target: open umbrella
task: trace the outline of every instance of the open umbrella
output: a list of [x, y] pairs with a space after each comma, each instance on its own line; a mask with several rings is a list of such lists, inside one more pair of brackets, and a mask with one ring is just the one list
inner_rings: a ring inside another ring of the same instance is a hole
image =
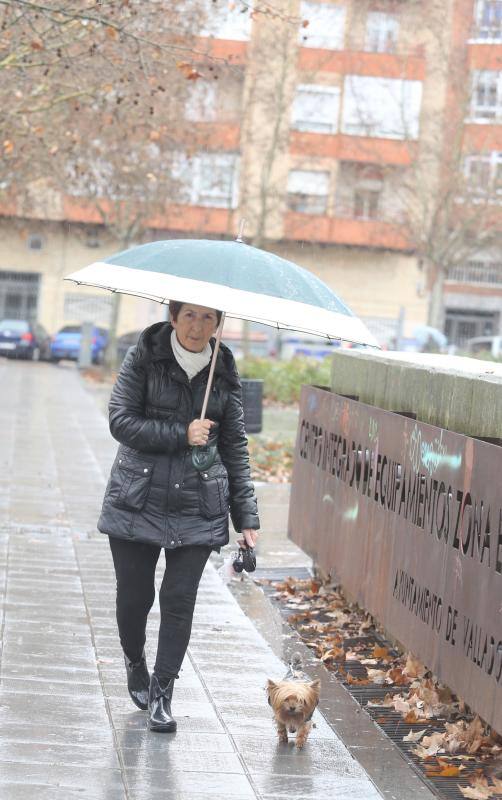
[[413, 330], [413, 336], [421, 347], [424, 347], [430, 339], [441, 350], [446, 349], [448, 342], [446, 335], [436, 328], [425, 325], [417, 325]]
[[220, 309], [224, 313], [217, 334], [201, 418], [204, 419], [225, 315], [282, 328], [314, 334], [330, 339], [341, 339], [354, 343], [378, 347], [376, 340], [363, 324], [329, 287], [309, 272], [292, 262], [260, 249], [249, 246], [239, 240], [232, 241], [176, 239], [149, 243], [120, 252], [100, 262], [95, 262], [67, 276], [66, 280], [167, 303], [174, 300]]

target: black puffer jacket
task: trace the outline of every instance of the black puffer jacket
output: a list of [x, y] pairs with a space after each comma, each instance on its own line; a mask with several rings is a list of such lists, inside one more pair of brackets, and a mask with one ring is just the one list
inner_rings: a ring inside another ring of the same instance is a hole
[[259, 528], [256, 498], [251, 480], [247, 444], [244, 428], [240, 381], [232, 353], [225, 345], [220, 345], [206, 417], [218, 423], [211, 428], [209, 443], [217, 445], [218, 457], [208, 472], [198, 473], [192, 464], [186, 429], [192, 420], [200, 417], [209, 370], [209, 365], [190, 381], [174, 357], [170, 342], [172, 327], [167, 323], [158, 323], [143, 331], [136, 347], [130, 349], [121, 367], [109, 404], [110, 432], [120, 443], [107, 486], [98, 525], [99, 531], [113, 536], [173, 548], [185, 545], [209, 545], [218, 548], [228, 542], [228, 512], [236, 530]]

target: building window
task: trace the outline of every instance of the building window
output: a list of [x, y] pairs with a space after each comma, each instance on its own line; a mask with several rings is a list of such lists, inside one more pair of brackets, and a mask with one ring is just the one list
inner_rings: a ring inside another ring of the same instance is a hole
[[396, 219], [399, 211], [395, 205], [395, 199], [386, 184], [382, 168], [376, 164], [366, 164], [354, 162], [340, 162], [336, 188], [336, 216], [364, 220], [384, 219], [392, 210], [392, 218]]
[[293, 104], [292, 119], [292, 127], [297, 130], [331, 134], [337, 132], [338, 124], [340, 90], [336, 87], [329, 87], [320, 85], [306, 84], [297, 86]]
[[95, 323], [110, 325], [111, 320], [113, 300], [111, 295], [98, 295], [83, 293], [84, 292], [76, 293], [69, 292], [64, 294], [64, 316], [65, 320], [70, 320], [74, 322], [83, 322], [91, 320]]
[[379, 215], [383, 185], [383, 174], [379, 167], [372, 165], [356, 164], [354, 170], [354, 180], [353, 197], [352, 216], [357, 219], [377, 219]]
[[43, 237], [39, 234], [33, 234], [28, 236], [27, 244], [29, 249], [34, 250], [41, 250], [43, 247]]
[[36, 318], [40, 285], [40, 275], [36, 273], [27, 273], [8, 271], [0, 271], [0, 319], [28, 319], [32, 320]]
[[471, 115], [473, 119], [478, 121], [485, 120], [492, 120], [497, 121], [502, 118], [502, 71], [488, 70], [473, 71], [472, 85], [471, 108]]
[[477, 0], [475, 7], [475, 38], [483, 40], [500, 41], [502, 38], [502, 0]]
[[381, 189], [372, 189], [361, 187], [354, 190], [354, 200], [353, 215], [355, 219], [361, 219], [366, 220], [378, 218], [379, 205], [381, 193]]
[[179, 185], [176, 199], [180, 202], [184, 202], [193, 205], [212, 207], [235, 208], [238, 203], [238, 184], [239, 158], [237, 154], [229, 153], [203, 153], [190, 157], [183, 153], [179, 153], [173, 158], [172, 176]]
[[488, 154], [467, 156], [465, 160], [465, 174], [470, 192], [479, 196], [502, 196], [502, 152], [494, 151]]
[[199, 35], [212, 37], [225, 40], [246, 41], [250, 39], [252, 17], [251, 19], [252, 8], [250, 2], [242, 0], [205, 0], [204, 7], [205, 16]]
[[319, 3], [302, 0], [300, 10], [302, 24], [299, 30], [299, 42], [303, 47], [337, 50], [343, 49], [344, 41], [345, 16], [346, 10], [344, 6], [325, 3]]
[[367, 19], [366, 30], [365, 51], [370, 52], [394, 53], [396, 49], [399, 30], [399, 23], [396, 17], [390, 14], [379, 12], [369, 12]]
[[422, 83], [418, 81], [353, 75], [349, 75], [345, 77], [342, 117], [342, 132], [353, 135], [397, 139], [418, 139], [422, 89]]
[[328, 201], [329, 187], [329, 182], [330, 176], [328, 172], [301, 170], [293, 170], [289, 172], [287, 187], [287, 203], [289, 210], [306, 214], [321, 215], [326, 214]]
[[190, 121], [198, 122], [203, 121], [214, 121], [216, 118], [216, 87], [214, 83], [209, 83], [203, 80], [199, 80], [191, 83], [188, 91], [188, 95], [185, 106], [185, 118]]

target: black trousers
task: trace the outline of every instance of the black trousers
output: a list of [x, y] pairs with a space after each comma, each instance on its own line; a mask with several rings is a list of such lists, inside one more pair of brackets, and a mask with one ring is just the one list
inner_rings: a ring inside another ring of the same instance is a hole
[[[154, 670], [159, 679], [167, 679], [177, 676], [187, 649], [191, 632], [193, 615], [199, 582], [212, 548], [208, 546], [184, 546], [173, 550], [165, 549], [166, 566], [159, 594], [161, 618], [159, 632], [157, 654]], [[140, 660], [145, 643], [147, 618], [155, 597], [155, 569], [162, 548], [144, 543], [129, 541], [109, 536], [110, 545], [114, 563], [117, 582], [116, 613], [120, 640], [124, 652], [131, 661], [136, 662]]]

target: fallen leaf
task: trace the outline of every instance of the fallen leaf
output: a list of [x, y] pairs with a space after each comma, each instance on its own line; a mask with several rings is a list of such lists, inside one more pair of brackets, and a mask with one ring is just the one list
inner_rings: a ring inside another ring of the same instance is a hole
[[367, 670], [369, 680], [373, 683], [377, 685], [382, 685], [385, 683], [386, 673], [384, 670], [372, 669]]
[[370, 683], [370, 679], [358, 678], [355, 677], [348, 673], [346, 681], [349, 685], [367, 685]]
[[412, 748], [411, 752], [415, 755], [420, 759], [423, 760], [430, 758], [426, 750], [422, 745], [418, 744], [415, 748]]
[[408, 653], [405, 667], [404, 667], [403, 671], [407, 676], [412, 678], [419, 677], [423, 677], [427, 670], [423, 664], [410, 653]]
[[458, 786], [463, 796], [472, 800], [487, 800], [492, 797], [494, 793], [493, 788], [489, 786], [486, 777], [482, 776], [477, 776], [470, 780], [472, 786], [466, 787]]
[[433, 733], [432, 735], [424, 737], [422, 743], [423, 747], [427, 750], [427, 754], [431, 756], [435, 755], [444, 748], [446, 733]]
[[373, 627], [373, 623], [372, 618], [368, 616], [365, 621], [361, 623], [358, 629], [358, 635], [360, 636], [362, 635]]
[[386, 682], [399, 686], [408, 685], [409, 679], [404, 674], [400, 668], [396, 667], [387, 671], [386, 678]]
[[408, 742], [418, 742], [424, 735], [427, 731], [427, 728], [420, 731], [414, 732], [410, 729], [409, 733], [404, 738], [403, 736], [403, 741]]
[[393, 699], [393, 704], [396, 711], [407, 714], [410, 712], [410, 704], [399, 696]]
[[331, 660], [337, 660], [344, 661], [346, 656], [344, 649], [341, 647], [330, 648], [322, 657], [321, 660], [324, 662]]
[[426, 765], [426, 777], [458, 777], [461, 770], [466, 768], [460, 766], [439, 764], [437, 767]]
[[377, 645], [375, 645], [372, 652], [372, 657], [379, 660], [389, 660], [391, 657], [387, 648]]

